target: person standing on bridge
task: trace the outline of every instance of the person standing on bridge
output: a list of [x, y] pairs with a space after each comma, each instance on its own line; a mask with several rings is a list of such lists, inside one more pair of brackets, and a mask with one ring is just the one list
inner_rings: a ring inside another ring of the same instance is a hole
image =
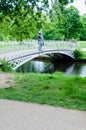
[[39, 32], [37, 37], [38, 41], [38, 45], [39, 51], [42, 51], [42, 47], [44, 44], [44, 40], [42, 34], [42, 32]]

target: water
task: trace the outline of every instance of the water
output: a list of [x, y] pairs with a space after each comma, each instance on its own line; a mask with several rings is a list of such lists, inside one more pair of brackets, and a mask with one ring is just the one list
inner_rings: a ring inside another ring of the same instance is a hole
[[38, 73], [36, 72], [43, 73], [53, 73], [59, 71], [57, 72], [62, 72], [67, 75], [76, 75], [84, 77], [86, 76], [86, 62], [74, 62], [76, 63], [70, 62], [68, 62], [64, 63], [66, 62], [61, 62], [55, 61], [54, 63], [47, 61], [38, 61], [34, 60], [29, 62], [28, 62], [17, 69], [17, 72], [27, 73], [31, 72]]

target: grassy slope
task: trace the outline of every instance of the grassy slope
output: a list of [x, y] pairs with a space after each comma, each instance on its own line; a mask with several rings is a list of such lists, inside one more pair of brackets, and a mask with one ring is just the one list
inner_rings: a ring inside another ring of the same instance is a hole
[[73, 76], [66, 76], [60, 73], [50, 74], [35, 74], [31, 73], [29, 74], [16, 74], [16, 83], [14, 87], [12, 87], [4, 89], [0, 89], [0, 98], [4, 98], [14, 100], [18, 100], [28, 102], [33, 102], [43, 104], [47, 104], [55, 106], [61, 106], [66, 108], [75, 109], [86, 110], [86, 77], [84, 78]]

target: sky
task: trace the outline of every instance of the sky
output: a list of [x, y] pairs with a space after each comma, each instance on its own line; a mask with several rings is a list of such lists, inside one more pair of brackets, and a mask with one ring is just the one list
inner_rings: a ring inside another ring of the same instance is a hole
[[77, 8], [80, 13], [80, 15], [86, 14], [86, 7], [85, 0], [75, 0], [72, 5]]
[[[85, 0], [73, 0], [75, 1], [71, 4], [70, 5], [72, 5], [77, 8], [80, 13], [80, 15], [86, 14], [86, 7]], [[51, 4], [51, 0], [47, 0], [50, 2]], [[69, 7], [69, 5], [67, 6]]]

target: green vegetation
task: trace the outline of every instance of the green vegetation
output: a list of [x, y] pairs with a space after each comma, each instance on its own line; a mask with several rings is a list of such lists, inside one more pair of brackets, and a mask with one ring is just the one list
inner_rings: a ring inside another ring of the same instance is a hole
[[76, 60], [84, 60], [85, 59], [86, 61], [86, 53], [83, 52], [79, 50], [75, 50], [74, 52], [74, 56]]
[[86, 61], [86, 51], [84, 50], [83, 52], [83, 49], [86, 49], [86, 41], [77, 41], [77, 47], [75, 51], [74, 50], [74, 55], [77, 61], [78, 60], [84, 60], [85, 59]]
[[78, 41], [77, 44], [77, 49], [79, 49], [86, 48], [86, 41]]
[[81, 40], [85, 41], [86, 39], [86, 12], [82, 17], [81, 15], [82, 28], [80, 34], [80, 40]]
[[[49, 7], [49, 1], [47, 0], [6, 0], [2, 1], [2, 0], [0, 2], [0, 41], [14, 40], [21, 41], [27, 39], [34, 39], [38, 38], [36, 37], [39, 30], [42, 30], [44, 38], [44, 39], [51, 40], [67, 40], [71, 39], [80, 40], [86, 40], [86, 14], [85, 14], [82, 16], [81, 17], [76, 7], [71, 6], [67, 8], [66, 8], [69, 3], [75, 1], [73, 0], [51, 0], [51, 10]], [[38, 3], [40, 2], [41, 4]]]
[[15, 74], [16, 79], [15, 80], [15, 85], [9, 88], [1, 89], [0, 90], [0, 98], [6, 99], [17, 100], [28, 102], [30, 102], [44, 104], [52, 105], [57, 107], [59, 106], [72, 109], [86, 110], [86, 78], [82, 77], [70, 76], [66, 76], [61, 73], [47, 74], [38, 74], [40, 73], [34, 74], [33, 73], [27, 74], [17, 74], [19, 73]]
[[1, 66], [0, 71], [8, 72], [12, 72], [12, 68], [9, 66], [8, 62], [4, 59], [2, 60], [0, 60]]

